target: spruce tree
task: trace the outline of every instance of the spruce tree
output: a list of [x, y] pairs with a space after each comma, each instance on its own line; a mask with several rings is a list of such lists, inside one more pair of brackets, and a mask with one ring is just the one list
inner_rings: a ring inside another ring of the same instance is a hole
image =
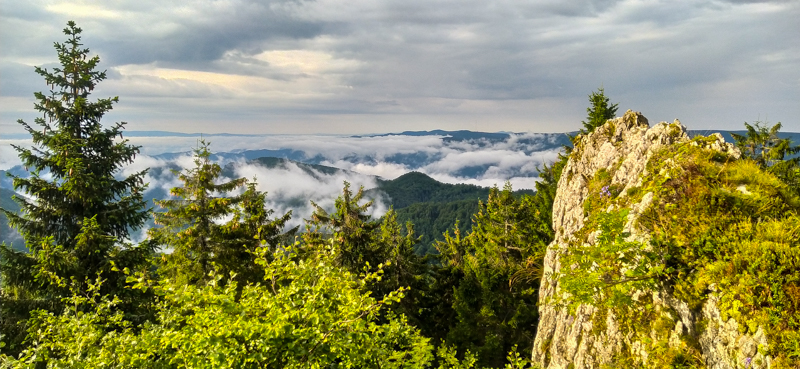
[[736, 144], [743, 156], [752, 160], [765, 170], [777, 176], [796, 192], [800, 194], [800, 156], [796, 155], [800, 152], [800, 146], [795, 146], [790, 138], [782, 138], [778, 135], [783, 125], [779, 122], [770, 128], [767, 122], [756, 121], [753, 125], [744, 122], [747, 131], [745, 136], [730, 132]]
[[334, 240], [340, 247], [337, 259], [339, 265], [355, 272], [362, 270], [368, 262], [373, 268], [378, 264], [386, 261], [387, 253], [379, 244], [377, 232], [382, 225], [365, 212], [372, 206], [373, 201], [368, 201], [360, 205], [364, 195], [363, 187], [359, 188], [358, 192], [354, 194], [350, 188], [350, 183], [345, 181], [342, 195], [335, 200], [335, 213], [330, 214], [312, 201], [315, 211], [312, 215], [309, 230], [313, 228], [314, 232], [308, 232], [304, 237], [306, 244], [312, 247], [322, 241], [325, 237], [321, 232], [323, 227], [329, 228], [333, 233]]
[[30, 310], [37, 308], [58, 309], [61, 298], [72, 294], [71, 290], [83, 291], [89, 279], [103, 278], [101, 294], [126, 296], [124, 268], [141, 268], [147, 265], [151, 250], [145, 245], [134, 246], [127, 243], [130, 232], [142, 226], [148, 215], [142, 195], [145, 188], [143, 171], [121, 178], [120, 169], [132, 162], [140, 149], [122, 138], [125, 122], [106, 128], [99, 122], [118, 100], [118, 96], [90, 101], [88, 96], [106, 76], [105, 72], [98, 71], [99, 57], [90, 55], [81, 42], [81, 30], [70, 20], [64, 30], [67, 40], [55, 46], [61, 66], [52, 69], [34, 68], [50, 88], [49, 96], [39, 92], [35, 93], [35, 109], [43, 115], [35, 119], [33, 126], [22, 120], [18, 121], [31, 136], [34, 146], [30, 148], [14, 145], [22, 162], [31, 173], [29, 177], [12, 176], [15, 190], [30, 197], [14, 196], [21, 209], [19, 213], [0, 209], [24, 238], [29, 253], [16, 251], [4, 245], [0, 246], [0, 262], [2, 278], [2, 317], [3, 334], [12, 341], [20, 334], [18, 322], [24, 321]]
[[[285, 224], [292, 217], [290, 212], [277, 219], [271, 219], [272, 211], [265, 208], [266, 193], [257, 191], [254, 182], [249, 184], [245, 177], [219, 183], [222, 168], [210, 158], [209, 143], [201, 139], [199, 147], [195, 149], [195, 167], [178, 174], [183, 186], [171, 189], [171, 195], [175, 198], [155, 201], [167, 212], [154, 213], [156, 223], [162, 227], [149, 229], [149, 236], [157, 244], [172, 249], [171, 253], [163, 255], [164, 263], [161, 270], [162, 274], [186, 284], [193, 284], [207, 280], [210, 272], [215, 271], [222, 275], [224, 283], [231, 273], [236, 273], [236, 279], [240, 286], [261, 280], [261, 268], [255, 265], [255, 250], [260, 247], [276, 247], [285, 236], [281, 233]], [[245, 187], [248, 189], [241, 194], [228, 196]], [[232, 217], [227, 221], [222, 221], [227, 217]]]
[[472, 230], [463, 238], [457, 228], [454, 236], [446, 235], [445, 241], [437, 243], [444, 269], [450, 269], [449, 274], [461, 277], [456, 279], [453, 287], [452, 306], [455, 316], [446, 339], [447, 343], [454, 345], [461, 351], [468, 350], [477, 355], [479, 365], [495, 367], [503, 364], [506, 358], [505, 354], [515, 345], [523, 347], [531, 345], [535, 334], [538, 315], [537, 300], [540, 274], [531, 274], [531, 263], [540, 263], [550, 237], [546, 229], [539, 224], [541, 220], [536, 205], [528, 195], [516, 199], [509, 183], [501, 190], [496, 187], [491, 189], [488, 200], [480, 203], [480, 210], [473, 218]]
[[589, 96], [590, 105], [587, 109], [588, 116], [586, 121], [582, 121], [584, 128], [579, 131], [583, 134], [591, 132], [598, 127], [604, 124], [608, 120], [614, 118], [619, 104], [611, 104], [609, 98], [604, 94], [604, 90], [601, 86], [596, 92], [592, 92]]

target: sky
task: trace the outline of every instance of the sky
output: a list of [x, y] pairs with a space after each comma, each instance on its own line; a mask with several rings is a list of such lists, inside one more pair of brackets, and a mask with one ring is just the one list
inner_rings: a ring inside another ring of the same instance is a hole
[[43, 80], [32, 71], [34, 66], [54, 67], [57, 60], [52, 42], [65, 40], [61, 31], [70, 19], [83, 29], [83, 43], [100, 57], [109, 77], [94, 92], [94, 97], [120, 96], [120, 101], [106, 118], [109, 122], [128, 121], [128, 130], [161, 130], [183, 132], [266, 134], [359, 134], [431, 129], [530, 132], [564, 132], [577, 130], [586, 115], [587, 95], [601, 86], [622, 112], [628, 109], [642, 112], [651, 122], [680, 120], [691, 129], [741, 129], [745, 121], [783, 122], [785, 132], [800, 130], [800, 1], [791, 1], [513, 0], [319, 0], [315, 1], [257, 0], [120, 0], [110, 1], [0, 0], [0, 134], [22, 132], [16, 119], [34, 120], [32, 92], [47, 90]]

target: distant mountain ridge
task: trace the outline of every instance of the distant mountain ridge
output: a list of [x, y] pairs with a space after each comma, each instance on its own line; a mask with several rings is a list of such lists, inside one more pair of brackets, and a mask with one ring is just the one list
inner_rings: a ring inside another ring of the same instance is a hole
[[[388, 180], [322, 164], [332, 162], [321, 155], [310, 155], [302, 150], [287, 148], [222, 152], [214, 154], [213, 159], [226, 163], [223, 174], [228, 177], [236, 177], [235, 168], [241, 163], [250, 163], [269, 169], [296, 167], [308, 176], [318, 179], [332, 175], [373, 177], [379, 186], [367, 191], [368, 196], [385, 202], [396, 210], [400, 221], [410, 220], [415, 224], [425, 243], [435, 240], [457, 220], [468, 227], [471, 215], [477, 210], [477, 200], [485, 200], [488, 195], [489, 188], [463, 184], [445, 184], [415, 170], [447, 155], [440, 152], [404, 152], [380, 158], [381, 162], [403, 166], [413, 170], [392, 180]], [[479, 147], [487, 143], [505, 142], [513, 137], [519, 148], [528, 152], [559, 150], [562, 146], [570, 144], [569, 133], [526, 134], [432, 130], [428, 131], [410, 131], [358, 137], [381, 137], [399, 135], [418, 137], [429, 136], [441, 136], [447, 142], [468, 142], [469, 146], [459, 143], [455, 147]], [[13, 194], [11, 180], [6, 173], [22, 176], [30, 174], [21, 166], [16, 166], [6, 171], [0, 170], [0, 204], [9, 210], [16, 211], [16, 203], [9, 201]], [[189, 152], [160, 154], [153, 157], [167, 161], [163, 166], [151, 167], [150, 176], [163, 180], [174, 178], [168, 171], [182, 168], [170, 160], [192, 154]], [[479, 164], [461, 167], [450, 172], [454, 177], [475, 178], [488, 171], [492, 164]], [[201, 135], [161, 131], [131, 131], [124, 134], [130, 137], [168, 136], [185, 137]], [[152, 200], [168, 197], [169, 186], [152, 185], [145, 195], [149, 206], [153, 206]], [[691, 136], [721, 133], [727, 142], [733, 142], [731, 132], [744, 135], [746, 131], [693, 130], [686, 132]], [[275, 193], [270, 193], [271, 198], [283, 201], [286, 206], [308, 206], [308, 198], [282, 198]], [[5, 218], [0, 216], [0, 241], [15, 238], [14, 233], [8, 227]], [[779, 137], [792, 139], [795, 144], [800, 143], [800, 133], [781, 132]], [[353, 158], [358, 163], [377, 163], [378, 159], [368, 156]], [[535, 177], [538, 173], [530, 171], [519, 174]], [[233, 134], [221, 134], [229, 136], [249, 136]]]
[[[538, 134], [543, 135], [564, 136], [575, 135], [579, 131], [574, 131], [559, 133], [510, 132], [488, 132], [464, 130], [449, 131], [447, 130], [436, 129], [427, 131], [404, 131], [397, 133], [365, 134], [349, 136], [355, 138], [397, 136], [449, 136], [448, 140], [454, 140], [459, 141], [463, 140], [478, 139], [501, 140], [508, 139], [511, 135]], [[275, 136], [272, 134], [249, 134], [227, 133], [205, 133], [199, 132], [191, 133], [153, 130], [147, 131], [128, 130], [123, 132], [123, 136], [134, 137], [212, 137], [216, 136], [227, 137]], [[687, 133], [691, 136], [699, 134], [706, 135], [713, 133], [722, 133], [728, 142], [732, 142], [732, 138], [729, 133], [745, 134], [746, 130], [731, 130], [710, 129], [706, 130], [688, 130]], [[26, 139], [30, 138], [30, 134], [26, 133], [6, 133], [0, 135], [0, 139]], [[795, 143], [800, 142], [800, 132], [782, 132], [778, 135], [783, 138], [790, 137]]]

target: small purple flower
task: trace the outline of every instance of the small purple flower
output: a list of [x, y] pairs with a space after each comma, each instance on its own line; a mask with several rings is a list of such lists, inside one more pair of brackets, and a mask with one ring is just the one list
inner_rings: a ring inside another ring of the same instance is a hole
[[744, 359], [745, 364], [746, 366], [744, 367], [749, 368], [750, 368], [752, 359], [751, 357], [748, 357]]
[[603, 188], [602, 186], [600, 193], [601, 197], [610, 197], [611, 195], [609, 188], [609, 186], [604, 186]]

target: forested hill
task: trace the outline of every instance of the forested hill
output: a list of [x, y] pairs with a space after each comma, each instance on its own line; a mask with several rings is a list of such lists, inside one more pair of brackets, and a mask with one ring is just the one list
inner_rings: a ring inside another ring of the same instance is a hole
[[[402, 225], [409, 221], [414, 224], [415, 233], [423, 238], [417, 246], [416, 251], [421, 254], [435, 252], [434, 241], [443, 240], [443, 233], [451, 230], [457, 221], [460, 229], [464, 231], [471, 230], [471, 218], [479, 210], [479, 201], [486, 201], [490, 188], [467, 184], [449, 184], [440, 182], [422, 173], [416, 172], [410, 172], [392, 180], [380, 180], [378, 188], [367, 191], [366, 197], [376, 197], [382, 192], [397, 213], [398, 220]], [[533, 194], [530, 190], [515, 191], [515, 195], [520, 195], [524, 193]]]
[[[16, 249], [20, 250], [24, 249], [24, 245], [18, 234], [8, 226], [8, 220], [4, 214], [0, 212], [0, 243], [4, 242], [11, 245]], [[0, 208], [6, 209], [13, 212], [19, 211], [19, 206], [12, 198], [14, 192], [8, 189], [0, 188]]]
[[467, 184], [446, 184], [438, 181], [420, 172], [410, 172], [399, 177], [393, 180], [380, 180], [378, 190], [382, 191], [391, 198], [391, 204], [396, 209], [405, 208], [415, 203], [428, 202], [447, 202], [470, 199], [472, 200], [485, 199], [488, 195], [488, 188]]
[[[284, 158], [276, 157], [260, 157], [249, 161], [250, 164], [255, 164], [268, 169], [285, 168], [289, 165], [295, 165], [309, 175], [316, 177], [320, 174], [330, 175], [342, 172], [350, 172], [339, 168], [322, 165], [304, 163]], [[231, 175], [233, 174], [233, 165], [228, 165], [225, 172]]]

